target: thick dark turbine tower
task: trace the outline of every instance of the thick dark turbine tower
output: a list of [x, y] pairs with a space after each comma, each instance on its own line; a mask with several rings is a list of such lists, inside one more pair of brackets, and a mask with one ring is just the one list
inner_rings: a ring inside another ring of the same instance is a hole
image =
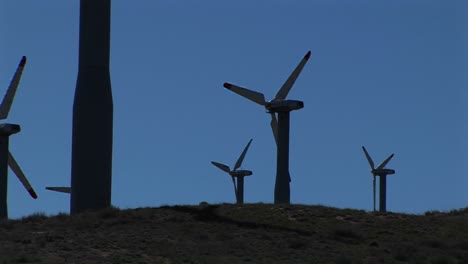
[[71, 195], [71, 213], [78, 213], [85, 210], [110, 207], [111, 201], [112, 155], [113, 125], [113, 104], [109, 69], [110, 45], [110, 16], [111, 0], [80, 0], [80, 9], [79, 50], [79, 67], [73, 109], [72, 164]]

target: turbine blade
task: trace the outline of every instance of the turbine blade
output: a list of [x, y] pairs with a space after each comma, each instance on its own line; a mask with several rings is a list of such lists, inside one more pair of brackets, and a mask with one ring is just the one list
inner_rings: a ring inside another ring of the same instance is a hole
[[236, 200], [237, 202], [237, 189], [236, 182], [234, 178], [234, 177], [231, 176], [234, 187], [235, 194], [234, 192]]
[[271, 115], [271, 119], [270, 126], [271, 126], [274, 137], [276, 144], [278, 144], [278, 122], [275, 113], [270, 113]]
[[288, 174], [289, 182], [291, 182], [291, 179], [289, 171], [288, 170]]
[[374, 169], [374, 163], [372, 159], [367, 151], [363, 145], [362, 148], [368, 161], [370, 166], [373, 171]]
[[386, 158], [377, 168], [378, 169], [383, 169], [393, 157], [395, 155], [393, 154], [392, 154]]
[[228, 173], [230, 173], [231, 172], [229, 166], [222, 164], [217, 162], [211, 161], [212, 164], [222, 170]]
[[13, 156], [9, 151], [8, 154], [8, 163], [13, 172], [14, 172], [22, 184], [33, 198], [35, 199], [39, 198], [38, 197], [34, 190], [25, 176], [23, 172], [17, 163]]
[[266, 103], [265, 99], [263, 94], [258, 92], [254, 91], [241, 87], [228, 83], [224, 83], [224, 87], [248, 99], [252, 101], [261, 105], [265, 105]]
[[285, 99], [302, 70], [307, 62], [311, 55], [311, 51], [308, 51], [306, 55], [303, 58], [295, 69], [283, 85], [279, 90], [275, 97], [275, 99]]
[[11, 81], [6, 93], [0, 106], [0, 120], [2, 119], [6, 119], [8, 116], [14, 97], [26, 62], [26, 58], [27, 57], [23, 56]]
[[56, 191], [56, 192], [69, 193], [70, 195], [71, 191], [71, 187], [46, 187], [47, 190]]
[[233, 171], [234, 171], [240, 167], [241, 167], [242, 163], [247, 152], [252, 141], [252, 139], [250, 139], [250, 140], [239, 157], [233, 169]]

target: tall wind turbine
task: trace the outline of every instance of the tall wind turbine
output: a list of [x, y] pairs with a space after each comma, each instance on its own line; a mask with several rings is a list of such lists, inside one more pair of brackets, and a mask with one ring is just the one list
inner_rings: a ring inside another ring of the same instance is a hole
[[[287, 100], [286, 98], [292, 87], [311, 55], [309, 50], [279, 90], [274, 98], [270, 101], [265, 101], [264, 94], [228, 83], [224, 83], [224, 87], [266, 108], [266, 112], [270, 114], [271, 118], [270, 123], [277, 146], [277, 168], [275, 185], [274, 198], [274, 203], [290, 203], [290, 186], [289, 163], [289, 138], [290, 116], [290, 112], [294, 110], [298, 110], [304, 107], [304, 102], [296, 100]], [[276, 117], [277, 112], [278, 118]]]
[[[252, 138], [250, 140], [239, 157], [232, 170], [227, 165], [213, 161], [211, 163], [231, 176], [234, 185], [234, 189], [236, 197], [237, 204], [243, 204], [244, 196], [244, 177], [252, 175], [252, 171], [246, 170], [238, 170], [241, 166], [247, 152], [252, 141]], [[235, 177], [238, 180], [236, 185]]]
[[78, 213], [90, 209], [98, 209], [111, 207], [112, 159], [113, 127], [113, 103], [109, 69], [110, 47], [110, 24], [111, 0], [80, 0], [79, 50], [79, 66], [73, 108], [72, 149], [71, 180], [71, 196], [70, 207], [71, 213]]
[[375, 177], [378, 176], [380, 177], [379, 190], [379, 212], [386, 212], [386, 179], [387, 175], [391, 175], [395, 173], [395, 170], [391, 169], [386, 169], [385, 167], [392, 158], [393, 158], [394, 154], [389, 155], [384, 161], [375, 168], [374, 163], [372, 159], [364, 146], [362, 148], [371, 168], [371, 172], [373, 176], [373, 210], [376, 211], [375, 205], [376, 189], [376, 181]]
[[[3, 123], [5, 124], [0, 124], [0, 218], [8, 218], [7, 197], [7, 185], [8, 166], [9, 166], [29, 193], [34, 199], [37, 199], [37, 195], [9, 150], [9, 136], [16, 133], [20, 132], [20, 126], [16, 124]], [[26, 57], [23, 56], [12, 79], [0, 106], [0, 121], [7, 118], [24, 68], [26, 63]]]

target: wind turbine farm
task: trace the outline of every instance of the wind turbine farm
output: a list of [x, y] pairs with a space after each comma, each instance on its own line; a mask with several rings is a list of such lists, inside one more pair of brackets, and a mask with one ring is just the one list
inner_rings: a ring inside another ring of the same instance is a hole
[[[6, 2], [1, 6], [0, 83], [9, 84], [0, 108], [0, 118], [22, 123], [0, 123], [0, 262], [10, 263], [354, 263], [463, 263], [468, 257], [465, 227], [468, 200], [466, 151], [468, 147], [466, 109], [467, 62], [463, 11], [468, 5], [461, 2], [384, 2], [335, 4], [310, 2], [272, 3], [205, 2], [195, 3], [167, 2], [128, 2], [82, 0], [75, 2]], [[234, 164], [225, 162], [228, 156], [244, 147]], [[372, 190], [370, 183], [364, 162], [371, 166]], [[8, 179], [8, 167], [20, 181]], [[252, 142], [255, 137], [255, 150], [246, 155]], [[387, 157], [377, 166], [374, 157]], [[12, 79], [11, 74], [20, 57], [20, 61]], [[233, 185], [226, 184], [226, 176], [231, 177]], [[262, 106], [266, 114], [251, 102]]]

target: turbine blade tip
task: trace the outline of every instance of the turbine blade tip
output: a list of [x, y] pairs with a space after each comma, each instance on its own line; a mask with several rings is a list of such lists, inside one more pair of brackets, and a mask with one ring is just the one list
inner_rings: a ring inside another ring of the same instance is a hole
[[224, 83], [223, 86], [228, 89], [231, 89], [232, 88], [232, 84], [228, 83]]
[[309, 59], [311, 55], [311, 51], [308, 51], [304, 58], [307, 60]]
[[23, 67], [26, 63], [26, 56], [23, 56], [20, 62], [20, 66]]
[[39, 198], [38, 197], [34, 190], [33, 189], [29, 189], [28, 191], [31, 196], [35, 199]]

